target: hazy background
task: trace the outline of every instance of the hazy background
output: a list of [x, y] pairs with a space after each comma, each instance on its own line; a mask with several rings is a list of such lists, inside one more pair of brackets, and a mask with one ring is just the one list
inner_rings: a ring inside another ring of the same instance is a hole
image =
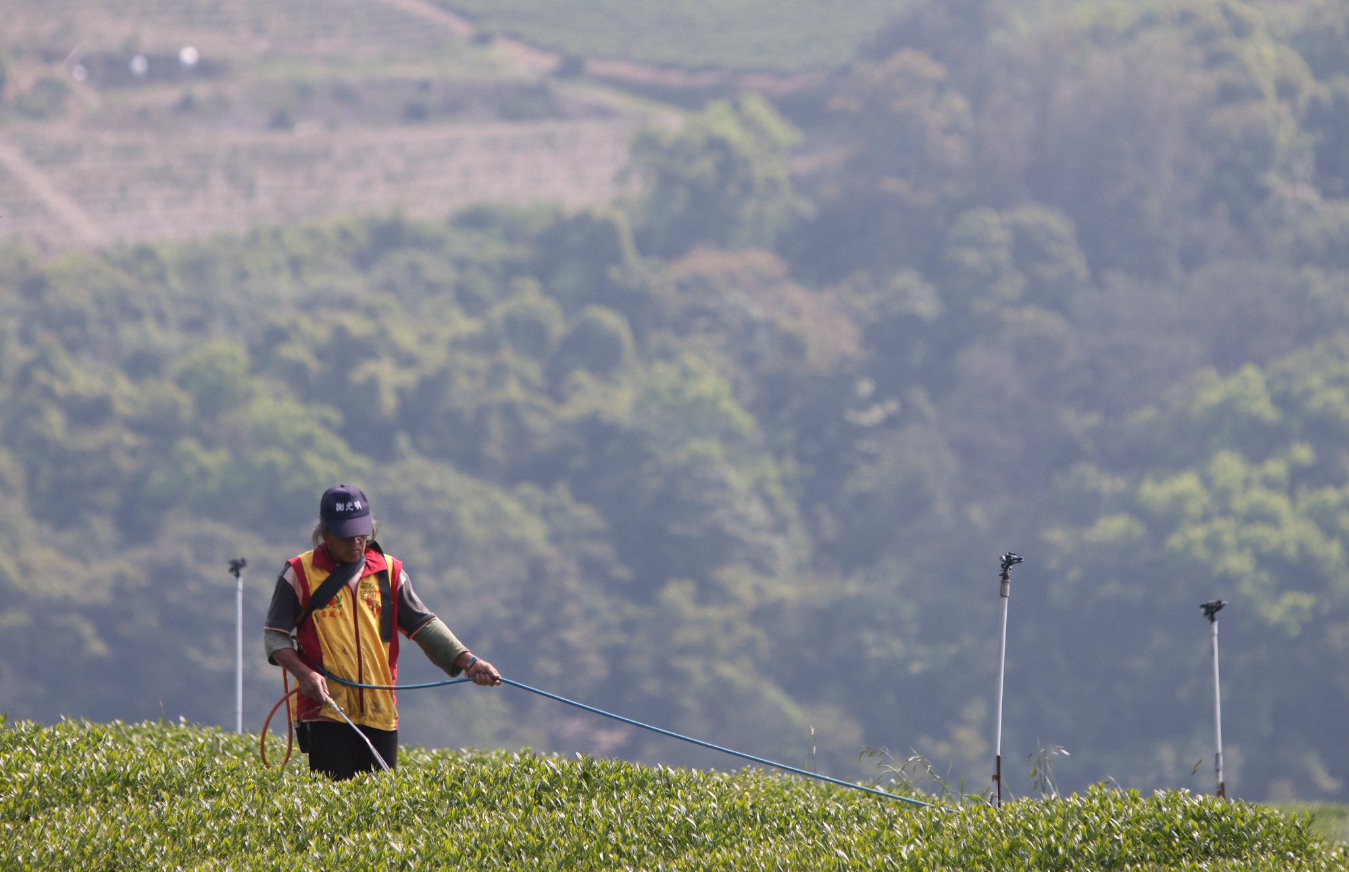
[[[320, 491], [339, 480], [361, 485], [426, 602], [508, 677], [706, 740], [841, 777], [874, 778], [915, 751], [976, 790], [991, 774], [1000, 553], [1015, 549], [1003, 749], [1009, 787], [1024, 794], [1040, 749], [1066, 747], [1053, 771], [1065, 791], [1108, 779], [1127, 787], [1213, 789], [1212, 667], [1200, 603], [1219, 597], [1228, 793], [1254, 799], [1349, 798], [1349, 43], [1349, 2], [983, 0], [682, 2], [503, 0], [7, 0], [0, 8], [0, 532], [0, 707], [12, 718], [234, 721], [234, 584], [227, 561], [246, 557], [245, 728], [256, 731], [282, 684], [262, 655], [259, 629], [277, 570], [305, 545]], [[739, 763], [506, 689], [454, 688], [401, 695], [404, 739], [435, 747], [532, 748], [732, 768]], [[436, 676], [410, 645], [402, 678]]]

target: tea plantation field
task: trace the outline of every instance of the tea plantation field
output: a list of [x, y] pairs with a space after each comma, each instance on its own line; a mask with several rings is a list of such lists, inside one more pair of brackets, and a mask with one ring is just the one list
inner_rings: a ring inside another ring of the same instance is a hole
[[697, 772], [589, 758], [567, 759], [530, 753], [404, 750], [397, 774], [336, 784], [312, 776], [294, 761], [287, 770], [265, 770], [258, 762], [256, 738], [183, 725], [65, 722], [51, 727], [15, 720], [0, 725], [0, 870], [470, 868], [698, 870], [706, 869], [1095, 870], [1344, 870], [1349, 860], [1312, 831], [1305, 816], [1288, 816], [1268, 808], [1177, 793], [1149, 796], [1094, 787], [1087, 794], [1054, 801], [1020, 800], [997, 810], [979, 802], [954, 810], [918, 807], [847, 790], [759, 772]]
[[907, 4], [893, 0], [851, 0], [847, 4], [826, 0], [741, 0], [735, 3], [718, 3], [705, 0], [672, 3], [667, 0], [597, 0], [584, 4], [563, 4], [526, 0], [434, 0], [440, 5], [469, 18], [484, 31], [511, 35], [566, 55], [623, 59], [687, 69], [719, 69], [796, 73], [831, 69], [850, 60], [860, 45], [904, 11]]

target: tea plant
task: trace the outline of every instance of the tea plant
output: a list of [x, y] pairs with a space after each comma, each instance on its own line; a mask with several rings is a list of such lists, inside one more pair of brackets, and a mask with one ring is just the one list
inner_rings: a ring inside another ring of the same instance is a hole
[[1324, 870], [1346, 868], [1346, 855], [1312, 833], [1306, 819], [1247, 804], [1174, 793], [1149, 796], [1094, 787], [1084, 795], [1044, 801], [1018, 800], [998, 810], [979, 802], [950, 811], [913, 807], [848, 790], [756, 771], [700, 772], [583, 757], [568, 759], [534, 753], [404, 750], [397, 773], [333, 783], [302, 768], [264, 770], [256, 760], [256, 738], [183, 725], [64, 722], [51, 727], [20, 721], [0, 724], [0, 870], [106, 869], [313, 870], [364, 868], [696, 869], [1227, 870]]
[[1349, 846], [1349, 806], [1334, 804], [1295, 802], [1273, 804], [1282, 812], [1291, 815], [1302, 815], [1308, 818], [1311, 829], [1332, 844]]

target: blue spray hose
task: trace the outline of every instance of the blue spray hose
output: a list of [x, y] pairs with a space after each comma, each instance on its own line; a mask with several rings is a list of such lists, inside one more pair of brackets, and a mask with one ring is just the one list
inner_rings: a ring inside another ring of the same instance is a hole
[[[801, 776], [926, 808], [940, 808], [934, 804], [829, 777], [720, 746], [599, 709], [501, 676], [501, 682], [558, 702], [633, 726], [708, 749]], [[322, 671], [326, 678], [353, 688], [406, 690], [431, 688], [471, 682], [470, 678], [457, 678], [435, 682], [395, 686], [363, 684], [346, 680]]]

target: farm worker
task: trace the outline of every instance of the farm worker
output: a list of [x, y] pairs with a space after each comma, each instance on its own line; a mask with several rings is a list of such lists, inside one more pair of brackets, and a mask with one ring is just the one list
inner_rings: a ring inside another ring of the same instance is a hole
[[310, 769], [341, 780], [375, 768], [376, 762], [365, 742], [330, 704], [335, 702], [364, 735], [391, 768], [396, 764], [398, 718], [393, 690], [360, 688], [326, 680], [323, 672], [361, 685], [396, 685], [400, 632], [417, 643], [433, 663], [454, 677], [462, 673], [483, 687], [501, 684], [499, 673], [490, 663], [475, 656], [417, 596], [400, 560], [385, 554], [376, 541], [378, 525], [365, 494], [357, 487], [341, 484], [326, 490], [320, 499], [319, 518], [311, 535], [315, 548], [289, 560], [278, 578], [263, 630], [268, 660], [295, 675], [301, 692], [295, 699], [294, 712], [301, 749], [308, 753]]

